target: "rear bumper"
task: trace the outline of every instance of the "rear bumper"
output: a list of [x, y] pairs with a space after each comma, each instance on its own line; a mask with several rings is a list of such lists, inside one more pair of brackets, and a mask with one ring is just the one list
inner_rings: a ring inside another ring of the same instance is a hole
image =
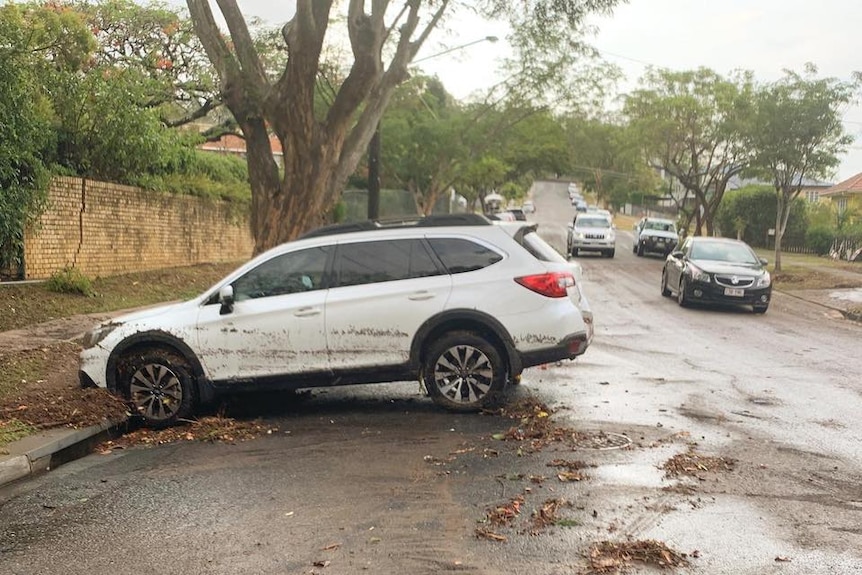
[[557, 344], [551, 346], [520, 353], [521, 362], [523, 368], [560, 361], [567, 359], [573, 359], [583, 354], [590, 344], [591, 340], [592, 330], [590, 329], [589, 333], [586, 331], [570, 335]]

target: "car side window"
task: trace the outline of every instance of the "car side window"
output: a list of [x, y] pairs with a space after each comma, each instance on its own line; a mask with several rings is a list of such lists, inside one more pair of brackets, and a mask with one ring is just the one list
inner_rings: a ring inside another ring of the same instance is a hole
[[488, 248], [469, 240], [458, 238], [430, 238], [429, 242], [435, 254], [439, 257], [450, 274], [462, 273], [479, 270], [498, 262], [503, 259], [502, 255]]
[[233, 282], [235, 301], [277, 296], [321, 289], [330, 247], [325, 246], [300, 250], [277, 256], [262, 263]]
[[335, 271], [336, 276], [335, 287], [343, 287], [440, 275], [443, 273], [428, 252], [421, 239], [400, 239], [396, 240], [351, 243], [339, 245]]

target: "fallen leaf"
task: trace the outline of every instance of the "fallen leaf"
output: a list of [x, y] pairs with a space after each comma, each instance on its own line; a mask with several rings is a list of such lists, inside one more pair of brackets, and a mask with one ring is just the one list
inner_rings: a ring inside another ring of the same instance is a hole
[[341, 547], [341, 543], [333, 543], [321, 548], [321, 550], [326, 551], [336, 550]]
[[775, 559], [776, 562], [789, 562], [792, 560], [788, 557], [784, 556], [779, 556], [775, 557]]
[[323, 560], [321, 561], [315, 561], [312, 566], [318, 567], [322, 567], [324, 568], [329, 566], [331, 561], [327, 560]]

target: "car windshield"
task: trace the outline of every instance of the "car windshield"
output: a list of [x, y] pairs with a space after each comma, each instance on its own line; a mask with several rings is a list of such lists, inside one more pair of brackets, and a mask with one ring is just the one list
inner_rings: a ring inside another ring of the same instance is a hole
[[645, 229], [655, 230], [662, 231], [668, 231], [672, 232], [676, 230], [674, 230], [674, 224], [667, 222], [653, 221], [649, 221], [644, 225]]
[[748, 264], [758, 264], [759, 262], [755, 255], [746, 245], [742, 244], [718, 242], [697, 242], [692, 246], [691, 253], [691, 259], [721, 261]]
[[575, 222], [575, 227], [590, 228], [610, 228], [612, 223], [605, 217], [579, 217]]

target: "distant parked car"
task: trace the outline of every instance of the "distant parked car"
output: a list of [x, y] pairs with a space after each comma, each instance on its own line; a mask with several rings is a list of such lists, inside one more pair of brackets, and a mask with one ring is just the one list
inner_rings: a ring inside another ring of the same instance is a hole
[[686, 306], [692, 302], [751, 305], [755, 313], [765, 313], [770, 305], [772, 287], [770, 274], [765, 268], [767, 261], [759, 257], [745, 242], [724, 238], [693, 236], [686, 239], [678, 251], [673, 251], [666, 259], [661, 276], [661, 294], [668, 297], [675, 293], [680, 306]]
[[568, 226], [567, 249], [572, 256], [578, 256], [581, 251], [590, 251], [599, 252], [606, 257], [613, 258], [615, 254], [615, 232], [611, 219], [601, 214], [579, 213], [575, 217], [573, 223]]
[[525, 213], [535, 213], [536, 210], [533, 202], [529, 200], [527, 200], [523, 202], [522, 209]]
[[679, 240], [678, 232], [674, 221], [667, 219], [644, 217], [634, 227], [633, 253], [641, 256], [649, 252], [656, 252], [666, 256], [673, 251]]
[[526, 221], [526, 216], [525, 211], [521, 208], [513, 208], [506, 210], [513, 215], [516, 221]]

